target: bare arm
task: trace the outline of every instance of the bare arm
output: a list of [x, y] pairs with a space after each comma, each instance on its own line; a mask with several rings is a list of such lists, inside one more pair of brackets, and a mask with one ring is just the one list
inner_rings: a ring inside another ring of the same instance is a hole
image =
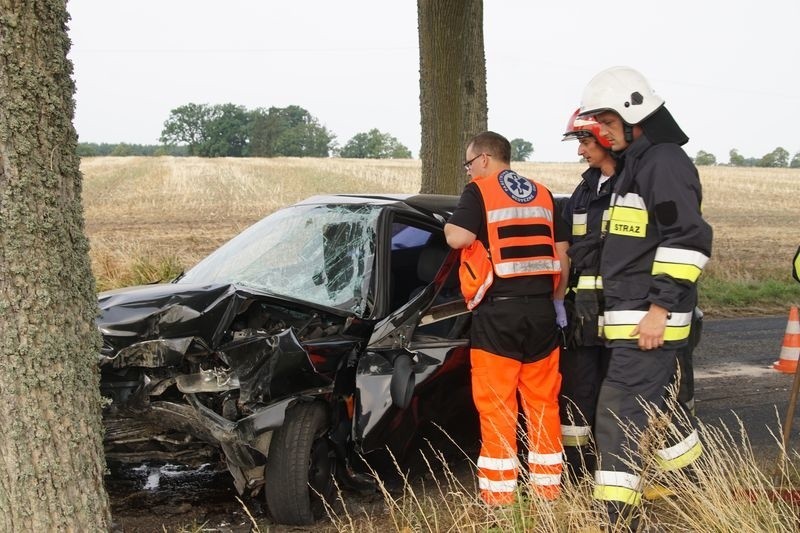
[[472, 232], [454, 224], [447, 223], [444, 228], [445, 237], [449, 246], [454, 249], [460, 249], [465, 248], [472, 244], [478, 236]]
[[568, 241], [564, 241], [560, 242], [556, 242], [555, 245], [556, 254], [561, 264], [561, 274], [559, 283], [554, 292], [553, 299], [564, 299], [568, 281], [570, 266], [570, 261], [567, 252], [569, 245]]

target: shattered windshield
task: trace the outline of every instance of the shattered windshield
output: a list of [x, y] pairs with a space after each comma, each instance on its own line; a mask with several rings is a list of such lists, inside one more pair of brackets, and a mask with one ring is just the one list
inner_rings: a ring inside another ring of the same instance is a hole
[[247, 287], [361, 314], [374, 259], [376, 225], [381, 208], [367, 205], [300, 205], [279, 210], [246, 230], [200, 262], [183, 276], [177, 283], [233, 283]]

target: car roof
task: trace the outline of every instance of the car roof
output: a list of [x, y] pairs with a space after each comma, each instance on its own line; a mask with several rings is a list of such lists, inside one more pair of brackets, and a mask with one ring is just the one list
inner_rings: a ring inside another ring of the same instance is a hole
[[426, 214], [435, 213], [446, 217], [450, 216], [458, 203], [459, 197], [454, 195], [420, 194], [406, 194], [364, 193], [362, 194], [344, 194], [322, 195], [313, 196], [302, 201], [297, 204], [323, 204], [338, 203], [384, 205], [394, 205], [400, 207], [404, 206]]

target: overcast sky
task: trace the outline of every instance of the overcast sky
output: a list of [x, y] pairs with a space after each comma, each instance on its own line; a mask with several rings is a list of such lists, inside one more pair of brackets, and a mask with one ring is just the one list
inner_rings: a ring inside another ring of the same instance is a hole
[[[236, 104], [249, 108], [298, 105], [308, 110], [344, 144], [356, 133], [376, 128], [395, 136], [418, 156], [420, 144], [417, 15], [416, 0], [227, 0], [69, 0], [71, 52], [77, 89], [75, 123], [81, 142], [156, 144], [171, 109], [187, 103]], [[800, 112], [800, 4], [799, 0], [585, 1], [484, 0], [484, 37], [486, 54], [489, 128], [510, 138], [522, 137], [534, 145], [533, 161], [577, 161], [575, 142], [560, 142], [568, 118], [579, 104], [583, 89], [594, 74], [612, 65], [628, 65], [642, 71], [690, 138], [685, 148], [691, 156], [704, 149], [725, 163], [733, 147], [746, 157], [760, 157], [781, 145], [792, 155], [800, 151], [800, 129], [788, 127]]]

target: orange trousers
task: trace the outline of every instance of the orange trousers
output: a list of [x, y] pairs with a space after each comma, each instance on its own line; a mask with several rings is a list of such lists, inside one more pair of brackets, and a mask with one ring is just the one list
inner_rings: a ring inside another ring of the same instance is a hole
[[482, 444], [478, 465], [478, 478], [481, 498], [489, 505], [507, 505], [514, 502], [517, 485], [518, 465], [517, 450], [518, 392], [526, 419], [528, 456], [529, 484], [534, 493], [548, 500], [557, 498], [560, 491], [563, 453], [558, 402], [561, 379], [559, 372], [559, 346], [546, 357], [536, 362], [525, 363], [478, 349], [471, 349], [472, 394], [480, 419]]

